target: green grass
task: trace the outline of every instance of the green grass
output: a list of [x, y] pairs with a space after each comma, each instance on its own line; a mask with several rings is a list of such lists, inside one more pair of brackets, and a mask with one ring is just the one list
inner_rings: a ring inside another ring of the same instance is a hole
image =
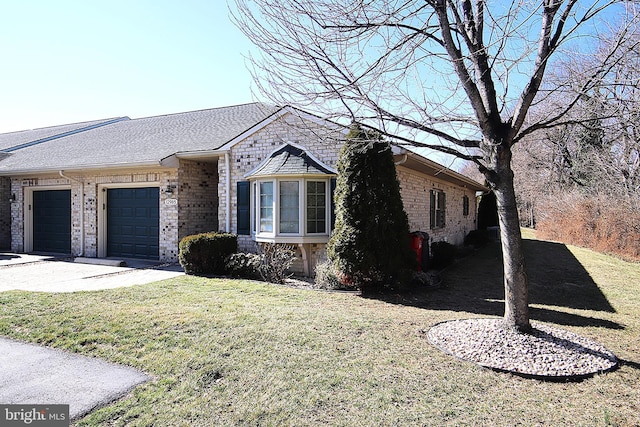
[[500, 259], [496, 244], [460, 261], [445, 272], [443, 289], [412, 296], [369, 300], [351, 294], [319, 292], [246, 281], [184, 277], [142, 286], [95, 292], [64, 294], [13, 292], [0, 293], [0, 335], [60, 348], [140, 368], [154, 378], [122, 399], [79, 420], [78, 425], [152, 425], [161, 426], [292, 425], [371, 426], [402, 425], [512, 425], [631, 426], [640, 424], [640, 266], [582, 249], [546, 242], [525, 240], [531, 288], [532, 318], [554, 324], [603, 343], [624, 361], [619, 370], [574, 383], [543, 382], [490, 371], [446, 355], [426, 342], [426, 331], [437, 322], [460, 318], [502, 315]]

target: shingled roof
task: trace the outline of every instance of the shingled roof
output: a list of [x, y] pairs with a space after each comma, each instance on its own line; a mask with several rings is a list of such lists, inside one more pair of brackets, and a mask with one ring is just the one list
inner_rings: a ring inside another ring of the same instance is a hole
[[115, 121], [126, 120], [130, 119], [127, 117], [117, 117], [119, 118], [97, 120], [71, 124], [60, 125], [30, 130], [19, 131], [0, 134], [0, 152], [10, 152], [22, 148], [27, 145], [31, 145], [36, 143], [58, 138], [80, 132], [111, 123]]
[[[276, 113], [281, 108], [261, 103], [253, 103], [240, 105], [144, 118], [123, 120], [54, 138], [50, 138], [79, 127], [75, 125], [68, 125], [26, 132], [22, 135], [0, 134], [0, 152], [22, 144], [21, 148], [10, 151], [8, 156], [0, 159], [0, 174], [13, 174], [23, 172], [109, 167], [151, 164], [159, 164], [160, 160], [182, 151], [214, 150]], [[38, 139], [48, 138], [43, 143], [29, 144]], [[90, 122], [99, 123], [103, 121]]]
[[304, 149], [291, 144], [287, 144], [275, 151], [256, 168], [247, 175], [247, 177], [272, 176], [285, 175], [312, 175], [333, 174], [337, 173], [307, 153]]

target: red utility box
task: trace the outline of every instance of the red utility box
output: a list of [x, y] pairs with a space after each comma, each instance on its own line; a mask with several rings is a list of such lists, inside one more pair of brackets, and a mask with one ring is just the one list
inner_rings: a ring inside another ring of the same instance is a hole
[[417, 271], [422, 271], [423, 259], [423, 246], [425, 238], [422, 232], [415, 232], [410, 234], [410, 246], [412, 250], [416, 253]]

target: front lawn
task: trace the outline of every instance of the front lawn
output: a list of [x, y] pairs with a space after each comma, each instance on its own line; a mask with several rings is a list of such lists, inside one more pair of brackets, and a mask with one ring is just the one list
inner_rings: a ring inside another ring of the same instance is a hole
[[438, 321], [501, 314], [502, 304], [499, 256], [496, 244], [460, 261], [444, 273], [444, 288], [409, 298], [366, 299], [350, 294], [301, 290], [258, 282], [184, 277], [148, 285], [104, 291], [68, 294], [13, 292], [0, 293], [0, 335], [77, 352], [132, 366], [151, 374], [155, 380], [139, 387], [123, 399], [80, 420], [78, 425], [145, 425], [168, 426], [283, 425], [377, 426], [392, 425], [510, 425], [632, 426], [640, 424], [640, 267], [598, 253], [554, 243], [527, 240], [532, 316], [603, 343], [623, 361], [619, 370], [577, 383], [550, 383], [491, 371], [445, 355], [426, 341], [426, 331]]

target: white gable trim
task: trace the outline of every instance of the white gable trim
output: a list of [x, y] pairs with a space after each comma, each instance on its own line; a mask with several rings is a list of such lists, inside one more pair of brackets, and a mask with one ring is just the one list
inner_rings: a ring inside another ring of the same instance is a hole
[[348, 127], [339, 124], [319, 117], [287, 105], [283, 107], [275, 113], [258, 123], [239, 135], [216, 149], [215, 151], [222, 151], [229, 150], [242, 141], [246, 139], [255, 133], [263, 129], [272, 123], [288, 114], [295, 115], [303, 119], [319, 125], [336, 129], [340, 129], [345, 136], [348, 132]]

